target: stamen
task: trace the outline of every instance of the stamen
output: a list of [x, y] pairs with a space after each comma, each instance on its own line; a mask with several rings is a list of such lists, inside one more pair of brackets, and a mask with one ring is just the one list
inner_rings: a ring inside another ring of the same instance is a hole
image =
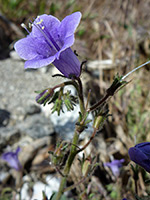
[[36, 23], [37, 25], [42, 23], [43, 21], [43, 19], [40, 20], [40, 21]]
[[22, 22], [21, 27], [23, 27], [30, 35], [30, 33], [25, 24], [23, 23]]
[[33, 26], [31, 22], [30, 21], [28, 25], [29, 27], [30, 28]]
[[147, 61], [147, 62], [137, 67], [122, 77], [121, 80], [123, 80], [131, 74], [140, 68], [150, 63], [150, 61]]
[[33, 23], [32, 25], [36, 27], [42, 34], [48, 42], [50, 45], [51, 46], [57, 51], [59, 50], [55, 47], [55, 46], [50, 40], [44, 32], [43, 29], [38, 25], [40, 24]]
[[[29, 22], [33, 25], [31, 26], [35, 26], [42, 34], [48, 42], [50, 45], [51, 48], [52, 46], [57, 53], [60, 49], [60, 48], [51, 36], [50, 33], [48, 38], [47, 34], [43, 31], [45, 28], [45, 26], [41, 26], [43, 27], [39, 26], [42, 25], [43, 20], [42, 18], [39, 22], [35, 22], [35, 23], [31, 21]], [[37, 18], [40, 19], [39, 15]]]

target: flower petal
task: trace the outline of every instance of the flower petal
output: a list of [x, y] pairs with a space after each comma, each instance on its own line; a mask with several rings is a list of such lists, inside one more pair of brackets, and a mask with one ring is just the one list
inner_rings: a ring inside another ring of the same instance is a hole
[[14, 47], [19, 56], [23, 59], [28, 60], [32, 59], [37, 56], [37, 52], [35, 50], [35, 46], [34, 41], [32, 37], [28, 36], [27, 38], [24, 38], [20, 40], [15, 43]]
[[52, 56], [48, 58], [43, 59], [41, 56], [39, 56], [34, 59], [26, 61], [25, 64], [24, 68], [26, 69], [29, 68], [35, 68], [33, 69], [40, 68], [46, 66], [50, 64], [55, 60], [55, 56]]
[[137, 164], [144, 168], [146, 171], [150, 172], [150, 159], [139, 149], [135, 147], [131, 147], [128, 152], [129, 154], [130, 159], [136, 163]]
[[34, 59], [38, 56], [40, 55], [41, 56], [44, 58], [46, 58], [55, 54], [56, 53], [50, 45], [42, 38], [36, 38], [29, 36], [26, 38], [22, 39], [17, 42], [16, 42], [14, 47], [19, 56], [25, 60], [29, 60]]
[[73, 75], [77, 77], [81, 76], [80, 75], [80, 63], [77, 57], [71, 49], [72, 48], [69, 48], [67, 49], [61, 53], [59, 59], [56, 59], [53, 63], [61, 73], [65, 76], [69, 78]]
[[18, 155], [18, 154], [21, 150], [21, 148], [19, 146], [16, 150], [16, 155]]
[[15, 153], [13, 152], [8, 152], [3, 154], [1, 158], [7, 162], [10, 166], [11, 167], [19, 171], [19, 169], [20, 171], [22, 167], [18, 159], [18, 154], [20, 150], [20, 148], [17, 148], [16, 152]]
[[65, 39], [63, 47], [61, 48], [59, 52], [56, 53], [56, 57], [58, 60], [61, 52], [62, 52], [73, 45], [75, 38], [74, 40], [74, 35], [71, 36]]
[[147, 155], [149, 158], [150, 160], [150, 142], [143, 142], [145, 143], [140, 143], [136, 145], [135, 144], [135, 148], [136, 148], [140, 149], [143, 153]]
[[39, 16], [35, 19], [35, 20], [33, 24], [34, 24], [32, 28], [32, 36], [37, 37], [42, 37], [43, 35], [41, 31], [36, 27], [38, 26], [35, 26], [36, 24], [40, 27], [43, 28], [41, 27], [45, 28], [42, 30], [45, 30], [50, 33], [51, 33], [52, 37], [53, 35], [57, 35], [58, 33], [57, 29], [60, 25], [60, 21], [55, 17], [51, 15], [44, 14]]
[[61, 26], [60, 24], [59, 32], [62, 39], [62, 37], [65, 38], [70, 37], [73, 33], [74, 35], [74, 33], [76, 29], [79, 24], [81, 18], [81, 14], [80, 12], [76, 12], [72, 14], [68, 16], [66, 16], [61, 22]]

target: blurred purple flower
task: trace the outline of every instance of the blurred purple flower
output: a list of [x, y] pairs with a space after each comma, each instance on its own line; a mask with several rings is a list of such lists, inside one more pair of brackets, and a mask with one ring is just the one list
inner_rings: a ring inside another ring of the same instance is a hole
[[80, 21], [81, 17], [81, 12], [76, 12], [66, 17], [60, 22], [55, 16], [45, 14], [38, 16], [32, 24], [32, 29], [31, 33], [29, 32], [24, 24], [22, 26], [28, 31], [29, 35], [25, 38], [22, 39], [15, 43], [14, 47], [19, 56], [25, 60], [27, 60], [25, 63], [25, 68], [38, 68], [52, 64], [56, 66], [59, 71], [67, 77], [70, 78], [73, 76], [80, 77], [80, 63], [78, 59], [70, 47], [72, 46], [75, 40], [74, 37], [74, 33]]
[[124, 159], [120, 159], [122, 160], [113, 160], [112, 162], [108, 162], [103, 165], [109, 167], [110, 167], [111, 171], [113, 172], [114, 176], [117, 176], [115, 177], [119, 176], [120, 172], [120, 168], [122, 167], [122, 163], [124, 162]]
[[3, 154], [1, 158], [7, 162], [10, 166], [11, 167], [17, 170], [18, 171], [19, 171], [23, 168], [22, 167], [18, 159], [18, 155], [21, 149], [20, 148], [19, 146], [16, 150], [16, 152], [8, 152]]
[[130, 159], [134, 162], [142, 167], [148, 172], [150, 172], [150, 142], [143, 142], [145, 143], [141, 143], [134, 146], [136, 147], [131, 147], [128, 152], [129, 154]]

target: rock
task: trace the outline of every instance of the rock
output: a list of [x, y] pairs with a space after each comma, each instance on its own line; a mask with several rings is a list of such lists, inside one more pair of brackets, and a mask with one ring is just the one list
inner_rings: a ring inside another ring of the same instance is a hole
[[8, 145], [11, 145], [18, 141], [21, 136], [20, 132], [19, 131], [19, 130], [14, 127], [10, 126], [11, 127], [1, 127], [0, 130], [0, 150], [3, 150], [1, 149]]
[[[24, 70], [24, 62], [22, 61], [12, 59], [8, 58], [10, 59], [2, 60], [0, 62], [0, 69], [1, 71], [0, 76], [1, 84], [0, 91], [1, 105], [1, 109], [6, 109], [14, 115], [16, 115], [18, 118], [21, 113], [21, 115], [26, 113], [26, 107], [28, 110], [29, 105], [34, 104], [36, 105], [35, 99], [36, 95], [34, 91], [36, 91], [55, 86], [59, 82], [59, 78], [52, 78], [51, 75], [51, 69], [47, 74], [43, 73], [39, 70]], [[25, 109], [25, 112], [21, 111]]]
[[32, 197], [30, 197], [29, 192], [28, 192], [31, 186], [29, 185], [31, 181], [26, 181], [26, 182], [23, 186], [21, 190], [21, 195], [22, 199], [29, 200], [39, 200], [43, 199], [42, 191], [44, 191], [46, 195], [48, 198], [49, 200], [50, 198], [50, 197], [54, 191], [58, 191], [60, 181], [57, 177], [56, 179], [53, 175], [48, 175], [46, 178], [46, 182], [48, 183], [44, 184], [43, 182], [39, 181], [36, 182], [33, 187], [33, 193]]
[[47, 118], [41, 114], [35, 114], [31, 116], [28, 116], [24, 121], [17, 125], [17, 127], [20, 131], [22, 134], [26, 134], [33, 138], [41, 138], [45, 136], [49, 136], [53, 134], [54, 132], [54, 128], [52, 123], [50, 119]]
[[[55, 132], [58, 133], [59, 137], [65, 140], [71, 140], [73, 136], [75, 128], [75, 125], [78, 119], [79, 115], [79, 105], [76, 105], [73, 111], [69, 112], [64, 108], [65, 113], [61, 113], [61, 114], [59, 117], [56, 112], [51, 115], [50, 118], [54, 125]], [[86, 134], [88, 135], [92, 133], [93, 129], [91, 125], [88, 125], [88, 128], [84, 130], [81, 134], [80, 138], [84, 138], [84, 134]], [[90, 113], [88, 119], [92, 119], [93, 118], [91, 114]]]
[[41, 112], [41, 110], [40, 106], [32, 103], [33, 104], [29, 104], [29, 106], [25, 107], [25, 116], [30, 115], [36, 114]]
[[17, 61], [21, 60], [21, 59], [17, 53], [15, 52], [17, 51], [11, 51], [10, 53], [10, 57], [14, 60], [19, 60]]
[[49, 146], [51, 144], [52, 138], [53, 137], [47, 137], [49, 136], [38, 139], [34, 140], [29, 144], [23, 147], [22, 145], [21, 150], [19, 154], [19, 160], [22, 166], [24, 167], [27, 162], [31, 161], [39, 150], [45, 146]]
[[9, 122], [10, 116], [10, 112], [6, 110], [2, 109], [0, 109], [0, 128], [2, 126], [6, 126]]
[[41, 182], [36, 182], [36, 183], [33, 188], [33, 195], [31, 199], [32, 200], [41, 200], [42, 198], [42, 191], [45, 191], [45, 193], [49, 200], [54, 191], [57, 192], [59, 188], [60, 180], [52, 175], [50, 175], [46, 177], [46, 180], [47, 184], [45, 184]]

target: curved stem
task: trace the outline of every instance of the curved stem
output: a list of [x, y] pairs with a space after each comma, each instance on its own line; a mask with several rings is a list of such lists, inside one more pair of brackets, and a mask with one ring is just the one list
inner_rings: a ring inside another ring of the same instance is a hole
[[77, 151], [77, 153], [78, 153], [84, 150], [91, 142], [95, 136], [97, 131], [97, 129], [95, 128], [89, 140], [82, 148]]
[[83, 95], [83, 88], [81, 80], [78, 76], [78, 78], [76, 77], [77, 82], [78, 80], [79, 88], [79, 93], [78, 91], [79, 98], [80, 110], [82, 114], [83, 116], [85, 112], [84, 98]]
[[98, 102], [92, 106], [88, 109], [88, 112], [91, 111], [95, 110], [97, 108], [101, 106], [99, 105], [101, 105], [105, 102], [107, 102], [105, 101], [109, 98], [107, 97], [110, 97], [110, 94], [106, 93], [106, 95]]

